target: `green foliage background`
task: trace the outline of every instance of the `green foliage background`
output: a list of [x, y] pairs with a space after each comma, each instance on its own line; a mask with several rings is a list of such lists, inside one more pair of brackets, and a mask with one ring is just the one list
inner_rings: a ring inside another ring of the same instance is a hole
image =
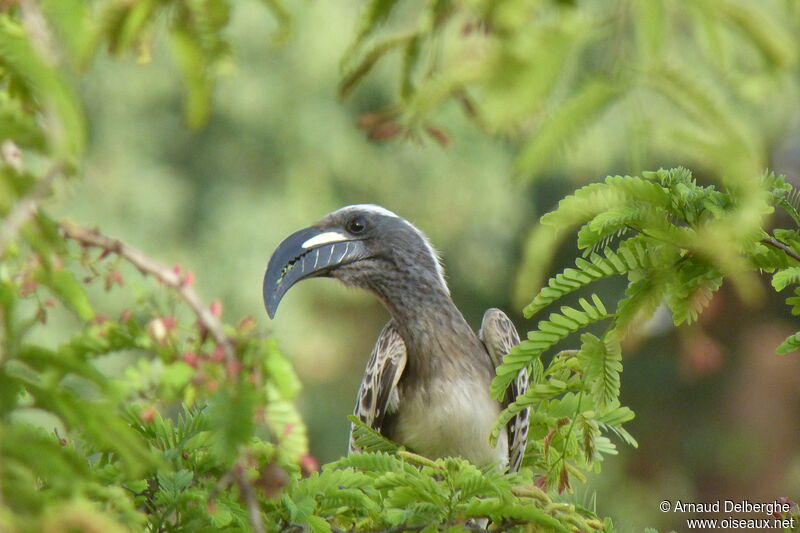
[[[50, 49], [19, 49], [16, 2], [1, 3], [3, 90], [0, 131], [21, 146], [30, 176], [14, 181], [4, 166], [3, 213], [51, 168], [59, 174], [44, 218], [24, 232], [20, 255], [4, 255], [4, 316], [29, 273], [40, 289], [15, 303], [19, 317], [33, 317], [46, 306], [47, 324], [25, 329], [28, 351], [3, 343], [47, 384], [41, 397], [17, 416], [46, 430], [3, 424], [3, 453], [18, 449], [64, 459], [47, 465], [65, 476], [90, 476], [95, 485], [60, 485], [4, 497], [6, 523], [37, 512], [44, 525], [93, 514], [86, 501], [104, 501], [110, 514], [141, 528], [143, 517], [129, 504], [154, 505], [174, 527], [249, 527], [237, 467], [269, 489], [282, 483], [273, 465], [296, 471], [305, 435], [284, 429], [301, 425], [289, 410], [225, 426], [222, 422], [270, 400], [295, 398], [308, 430], [310, 452], [325, 464], [345, 451], [348, 414], [367, 353], [385, 317], [375, 299], [320, 280], [293, 289], [276, 321], [267, 324], [258, 292], [265, 262], [280, 238], [340, 205], [367, 201], [382, 204], [416, 222], [441, 250], [456, 302], [474, 325], [489, 305], [515, 313], [521, 333], [537, 327], [520, 313], [551, 274], [574, 264], [575, 249], [554, 238], [552, 227], [590, 222], [577, 241], [587, 249], [626, 226], [654, 228], [657, 214], [644, 208], [620, 213], [625, 201], [559, 208], [545, 227], [535, 222], [578, 186], [610, 176], [684, 164], [702, 184], [714, 183], [740, 200], [716, 225], [704, 226], [687, 246], [701, 250], [728, 281], [696, 324], [676, 330], [662, 311], [623, 342], [622, 398], [638, 415], [626, 427], [640, 443], [605, 461], [603, 474], [575, 487], [573, 520], [594, 520], [587, 508], [612, 517], [620, 531], [682, 527], [682, 516], [662, 515], [655, 506], [664, 498], [705, 501], [728, 498], [763, 500], [800, 494], [796, 359], [778, 358], [773, 349], [798, 329], [764, 278], [739, 258], [740, 244], [762, 228], [767, 201], [759, 192], [766, 166], [795, 179], [800, 169], [797, 42], [800, 8], [795, 1], [667, 1], [569, 2], [547, 1], [320, 2], [281, 6], [273, 2], [183, 1], [28, 2], [28, 31], [37, 37], [36, 12], [41, 10], [54, 33]], [[58, 245], [50, 220], [65, 220], [100, 229], [160, 260], [192, 271], [204, 301], [221, 300], [245, 370], [259, 377], [242, 389], [226, 368], [208, 364], [206, 381], [187, 385], [185, 351], [215, 354], [214, 342], [198, 340], [192, 317], [166, 289], [119, 263]], [[550, 419], [537, 428], [540, 440], [558, 425], [548, 441], [580, 457], [557, 413], [576, 396], [560, 396], [570, 387], [587, 387], [616, 408], [616, 392], [572, 376], [566, 352], [542, 376], [551, 381], [532, 401], [553, 401]], [[285, 501], [302, 501], [303, 490], [325, 493], [351, 464], [339, 462], [271, 509], [290, 523], [326, 508], [326, 499], [292, 510]], [[387, 473], [406, 466], [383, 462], [384, 492], [350, 495], [377, 517], [372, 500], [389, 505], [390, 526], [405, 503]], [[98, 393], [132, 409], [123, 419], [112, 404], [52, 417], [36, 407], [77, 405], [64, 395]], [[592, 329], [557, 346], [618, 354], [620, 346], [600, 342], [604, 330]], [[26, 246], [55, 247], [73, 276], [56, 266], [28, 266]], [[611, 279], [592, 288], [607, 305], [624, 297], [626, 281]], [[180, 326], [164, 346], [152, 332], [152, 318], [175, 316]], [[69, 450], [83, 442], [117, 453], [87, 467], [79, 460], [88, 450]], [[299, 380], [270, 341], [238, 319], [249, 314], [277, 340]], [[447, 481], [474, 482], [455, 461], [422, 467], [447, 471]], [[535, 465], [557, 487], [562, 470], [553, 453]], [[65, 343], [74, 347], [73, 368], [58, 367], [48, 349], [64, 353]], [[507, 481], [491, 479], [473, 495], [508, 494]], [[179, 412], [176, 400], [209, 400], [212, 410]], [[69, 428], [91, 418], [87, 439], [72, 441]], [[102, 286], [118, 269], [126, 284], [107, 293]], [[595, 435], [603, 419], [582, 418], [582, 434]], [[84, 303], [76, 286], [84, 275], [94, 278]], [[553, 302], [543, 291], [526, 314]], [[52, 426], [68, 437], [66, 449], [52, 439]], [[452, 509], [489, 513], [465, 500]], [[154, 473], [160, 490], [153, 494], [143, 480]], [[51, 296], [63, 301], [68, 310], [44, 305]], [[15, 487], [34, 486], [36, 479], [17, 477]], [[538, 493], [533, 496], [543, 506], [561, 505]], [[129, 482], [110, 490], [104, 481], [123, 478]], [[115, 319], [125, 309], [133, 309], [132, 321]], [[147, 410], [153, 397], [165, 418]], [[790, 228], [786, 215], [768, 223]], [[792, 269], [773, 283], [795, 280]], [[213, 492], [217, 507], [201, 509]], [[176, 521], [170, 511], [193, 508]], [[598, 221], [601, 207], [618, 209]]]

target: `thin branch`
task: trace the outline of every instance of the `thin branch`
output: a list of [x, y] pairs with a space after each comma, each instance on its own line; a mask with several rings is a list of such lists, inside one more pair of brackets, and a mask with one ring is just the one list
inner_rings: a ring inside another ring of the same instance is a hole
[[141, 273], [151, 275], [163, 284], [172, 288], [180, 296], [196, 315], [201, 326], [211, 333], [218, 345], [223, 348], [225, 357], [228, 362], [232, 362], [236, 360], [232, 339], [225, 333], [221, 322], [201, 300], [194, 288], [178, 273], [156, 261], [137, 249], [119, 240], [102, 235], [98, 231], [76, 226], [67, 222], [60, 222], [59, 226], [65, 237], [78, 242], [84, 246], [98, 247], [108, 252], [116, 254], [138, 268]]
[[250, 524], [254, 533], [265, 533], [263, 522], [257, 496], [251, 480], [247, 476], [244, 467], [241, 463], [237, 463], [233, 470], [242, 494], [247, 505]]
[[36, 214], [39, 204], [49, 192], [50, 186], [56, 177], [60, 175], [62, 171], [61, 165], [56, 165], [51, 167], [29, 192], [18, 201], [0, 226], [0, 254], [2, 254], [7, 246], [16, 236], [24, 224], [32, 217]]
[[789, 256], [799, 262], [800, 262], [800, 254], [784, 243], [774, 238], [774, 237], [769, 236], [762, 239], [761, 242], [768, 245], [772, 246], [782, 251]]

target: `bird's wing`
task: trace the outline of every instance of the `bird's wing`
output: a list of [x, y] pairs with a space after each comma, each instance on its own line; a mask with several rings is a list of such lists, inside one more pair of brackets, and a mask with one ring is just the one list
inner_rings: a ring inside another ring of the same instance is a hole
[[[399, 402], [397, 384], [405, 367], [407, 358], [405, 344], [391, 320], [383, 329], [373, 349], [360, 386], [354, 413], [365, 424], [380, 432], [387, 414], [392, 414], [397, 410]], [[353, 431], [351, 427], [349, 446], [350, 454], [358, 450], [354, 442]]]
[[[492, 308], [485, 312], [479, 333], [479, 337], [484, 343], [491, 357], [495, 367], [500, 365], [503, 357], [509, 352], [511, 348], [520, 342], [519, 336], [513, 322], [500, 309]], [[529, 418], [529, 408], [526, 408], [509, 421], [507, 425], [509, 448], [509, 457], [508, 468], [509, 472], [515, 472], [519, 470], [526, 449]], [[524, 368], [518, 375], [507, 391], [503, 404], [504, 408], [515, 400], [517, 396], [527, 391], [529, 381], [527, 368]]]

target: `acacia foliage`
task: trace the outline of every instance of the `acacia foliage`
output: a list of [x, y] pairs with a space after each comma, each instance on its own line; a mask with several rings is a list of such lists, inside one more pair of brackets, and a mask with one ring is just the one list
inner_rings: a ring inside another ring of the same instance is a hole
[[793, 1], [705, 0], [689, 3], [662, 0], [599, 2], [576, 0], [437, 0], [416, 3], [402, 0], [366, 0], [355, 37], [343, 60], [342, 94], [349, 93], [383, 62], [396, 72], [397, 88], [391, 105], [366, 115], [362, 123], [375, 139], [388, 139], [400, 134], [429, 135], [440, 141], [447, 136], [439, 125], [440, 112], [449, 102], [461, 107], [469, 118], [486, 131], [521, 140], [515, 168], [520, 177], [531, 178], [548, 171], [580, 168], [579, 176], [603, 164], [617, 164], [621, 159], [634, 168], [656, 156], [707, 168], [716, 175], [756, 175], [768, 162], [770, 136], [792, 126], [797, 114], [787, 112], [800, 88], [798, 3]]
[[195, 291], [192, 271], [163, 265], [134, 248], [94, 231], [53, 219], [42, 206], [60, 183], [79, 175], [88, 129], [76, 79], [104, 46], [113, 54], [137, 53], [145, 61], [156, 24], [164, 24], [172, 34], [174, 51], [187, 79], [187, 123], [198, 126], [208, 114], [210, 88], [227, 48], [222, 30], [227, 21], [230, 3], [219, 0], [156, 2], [58, 0], [42, 2], [9, 2], [0, 6], [0, 272], [0, 527], [4, 531], [183, 531], [264, 529], [258, 503], [285, 484], [288, 473], [298, 473], [308, 450], [305, 429], [292, 402], [300, 387], [291, 366], [249, 318], [223, 325], [221, 302], [202, 303]]
[[[523, 312], [531, 319], [544, 309], [611, 276], [623, 276], [628, 284], [624, 295], [610, 312], [596, 294], [579, 299], [580, 309], [564, 305], [537, 324], [537, 328], [505, 357], [492, 384], [492, 393], [500, 398], [519, 371], [526, 367], [532, 375], [531, 391], [521, 396], [501, 414], [497, 428], [525, 407], [532, 407], [531, 429], [535, 435], [545, 432], [561, 434], [575, 425], [594, 424], [593, 432], [584, 433], [584, 445], [589, 446], [599, 428], [608, 429], [636, 445], [625, 432], [608, 424], [609, 420], [624, 421], [633, 414], [618, 405], [621, 365], [619, 341], [651, 318], [658, 307], [664, 304], [671, 312], [675, 326], [695, 321], [725, 280], [731, 282], [745, 298], [756, 298], [759, 288], [754, 277], [761, 273], [771, 274], [773, 287], [779, 291], [800, 281], [800, 221], [797, 192], [783, 177], [768, 173], [751, 181], [748, 187], [717, 188], [697, 184], [688, 170], [681, 167], [633, 176], [610, 176], [602, 182], [585, 186], [560, 201], [557, 208], [543, 216], [540, 223], [551, 232], [537, 231], [529, 246], [540, 254], [558, 242], [552, 230], [563, 232], [577, 228], [577, 244], [584, 254], [571, 266], [549, 278]], [[581, 332], [581, 350], [557, 354], [546, 364], [543, 357], [567, 335]], [[560, 419], [550, 413], [552, 402], [560, 403], [574, 395], [588, 399], [588, 407], [571, 398], [573, 407]], [[529, 448], [530, 462], [538, 468], [552, 469], [536, 440]], [[785, 213], [790, 227], [765, 230], [776, 207]], [[800, 348], [800, 334], [791, 335], [776, 349], [781, 355]], [[800, 313], [798, 288], [787, 301], [793, 315]], [[552, 368], [561, 360], [574, 371], [555, 375]], [[585, 330], [599, 321], [606, 323], [599, 337]]]
[[[56, 1], [4, 3], [0, 21], [0, 140], [4, 140], [0, 169], [0, 329], [0, 528], [7, 531], [183, 531], [337, 529], [459, 531], [477, 528], [481, 517], [503, 530], [614, 530], [610, 520], [597, 518], [591, 506], [568, 502], [560, 495], [615, 449], [608, 433], [636, 445], [622, 425], [634, 415], [619, 403], [621, 362], [618, 338], [609, 329], [601, 336], [583, 330], [580, 350], [559, 352], [546, 365], [541, 356], [564, 337], [597, 322], [625, 323], [594, 295], [542, 322], [527, 343], [507, 356], [492, 390], [501, 396], [505, 381], [523, 366], [531, 365], [534, 386], [502, 415], [529, 406], [535, 408], [524, 472], [515, 476], [480, 470], [456, 458], [431, 461], [404, 450], [362, 426], [358, 442], [370, 451], [337, 461], [312, 474], [304, 428], [291, 402], [300, 386], [287, 361], [248, 319], [222, 325], [220, 303], [198, 304], [190, 271], [162, 266], [125, 244], [49, 216], [41, 206], [56, 183], [78, 173], [86, 142], [87, 125], [75, 79], [102, 47], [146, 62], [158, 23], [165, 26], [185, 80], [187, 122], [195, 127], [207, 118], [213, 81], [229, 58], [224, 31], [232, 4], [224, 0]], [[638, 220], [636, 214], [605, 212], [605, 221], [598, 221], [581, 237], [604, 251], [560, 276], [541, 296], [550, 303], [575, 287], [613, 273], [647, 271], [659, 265], [647, 259], [648, 243], [612, 251], [599, 244], [616, 222]], [[681, 187], [698, 192], [690, 181], [677, 179], [668, 197], [698, 210], [695, 225], [721, 214], [760, 214], [759, 205], [731, 195], [742, 209], [729, 212], [709, 190], [684, 202]], [[766, 246], [747, 254], [764, 268], [782, 268], [773, 281], [779, 288], [798, 279], [794, 264]], [[747, 287], [738, 253], [720, 255], [719, 271]], [[619, 203], [638, 198], [636, 180], [622, 180]], [[385, 18], [393, 3], [371, 2], [374, 22]], [[651, 300], [630, 298], [629, 315], [636, 315]], [[783, 192], [787, 211], [796, 204], [777, 178], [772, 189]], [[587, 196], [593, 203], [613, 194], [601, 187]], [[286, 20], [278, 1], [267, 1], [279, 20]], [[774, 233], [789, 248], [797, 245], [790, 234]], [[585, 97], [565, 110], [580, 110], [594, 99]], [[70, 333], [57, 337], [55, 323], [62, 323]], [[561, 213], [588, 214], [584, 209], [565, 208]], [[762, 221], [745, 217], [751, 229]], [[605, 95], [602, 81], [592, 89]], [[373, 31], [366, 25], [358, 40]], [[716, 280], [700, 277], [704, 287]]]

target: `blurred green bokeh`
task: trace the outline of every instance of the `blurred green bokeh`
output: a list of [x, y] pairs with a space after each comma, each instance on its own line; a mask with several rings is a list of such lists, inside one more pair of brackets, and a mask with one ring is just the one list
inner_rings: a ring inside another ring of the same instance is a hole
[[[338, 457], [346, 450], [349, 414], [371, 345], [388, 316], [373, 296], [344, 289], [329, 279], [303, 282], [286, 297], [274, 322], [267, 319], [261, 300], [261, 278], [270, 253], [287, 234], [348, 203], [379, 203], [421, 227], [441, 252], [456, 303], [476, 328], [486, 307], [501, 307], [516, 318], [521, 332], [532, 328], [512, 305], [512, 282], [525, 238], [539, 216], [579, 183], [599, 179], [607, 174], [682, 163], [659, 154], [635, 161], [635, 168], [606, 154], [629, 141], [626, 128], [591, 131], [563, 173], [531, 185], [512, 180], [515, 146], [482, 133], [452, 104], [436, 116], [452, 137], [452, 144], [444, 149], [429, 139], [374, 144], [356, 126], [357, 115], [391, 103], [396, 82], [392, 62], [385, 64], [344, 102], [338, 99], [339, 62], [354, 33], [358, 8], [345, 2], [322, 0], [295, 5], [293, 35], [283, 46], [270, 45], [276, 23], [257, 1], [242, 2], [228, 31], [237, 55], [216, 90], [214, 110], [208, 125], [197, 133], [185, 129], [181, 99], [182, 81], [164, 47], [155, 42], [152, 61], [143, 65], [100, 59], [81, 84], [91, 125], [85, 178], [75, 181], [56, 213], [81, 224], [93, 224], [165, 261], [194, 270], [202, 297], [222, 299], [228, 320], [250, 314], [275, 335], [305, 384], [300, 404], [309, 428], [312, 451], [322, 463]], [[723, 291], [701, 325], [678, 332], [656, 320], [653, 329], [627, 350], [622, 385], [624, 402], [638, 414], [630, 429], [640, 442], [639, 450], [625, 448], [578, 497], [588, 501], [597, 489], [599, 513], [612, 515], [619, 531], [639, 530], [644, 526], [681, 527], [680, 516], [662, 515], [655, 506], [664, 498], [700, 501], [742, 497], [758, 502], [800, 493], [800, 364], [795, 356], [779, 357], [771, 351], [793, 328], [777, 295], [755, 308], [743, 308], [732, 292]], [[773, 138], [771, 166], [797, 177], [800, 166], [797, 131], [794, 136]], [[560, 252], [560, 265], [572, 261], [573, 249]]]

